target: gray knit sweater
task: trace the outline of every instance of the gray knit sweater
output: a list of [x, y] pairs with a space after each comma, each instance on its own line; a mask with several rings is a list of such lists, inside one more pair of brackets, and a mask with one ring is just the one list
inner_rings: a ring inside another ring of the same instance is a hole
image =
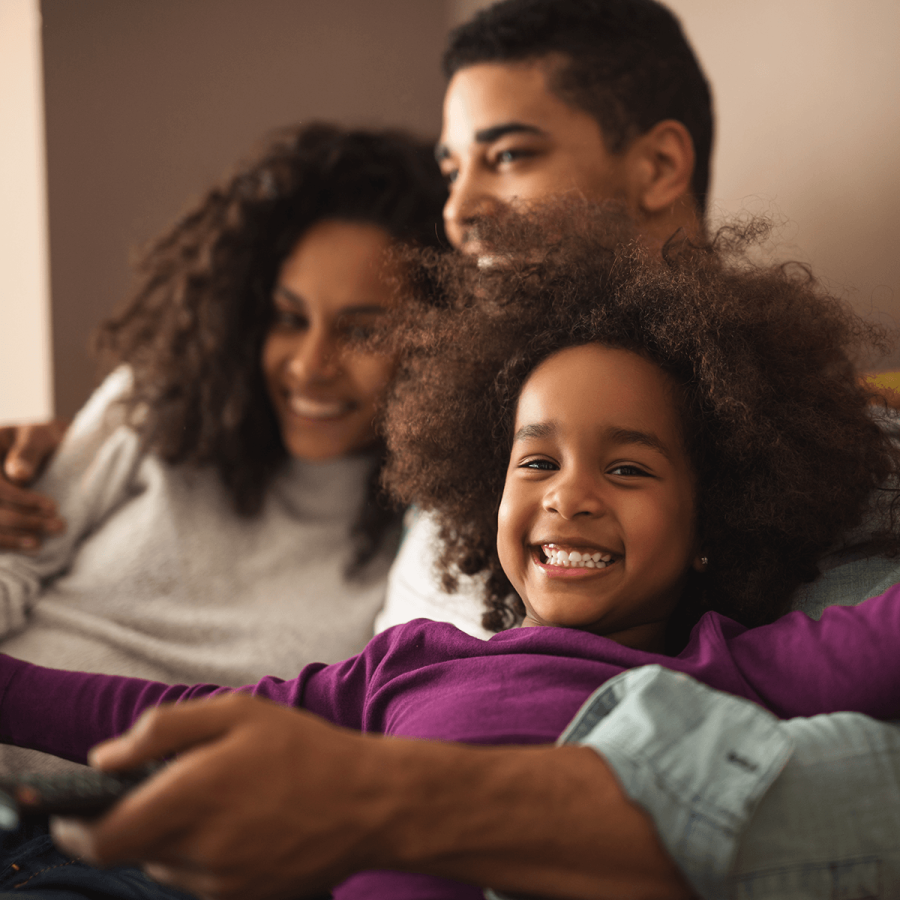
[[[253, 518], [238, 518], [213, 470], [170, 465], [139, 451], [137, 435], [125, 425], [115, 399], [128, 387], [129, 373], [121, 369], [108, 378], [77, 417], [37, 489], [54, 496], [69, 527], [34, 555], [0, 551], [0, 650], [18, 658], [59, 668], [137, 676], [176, 683], [210, 682], [234, 686], [255, 682], [267, 674], [291, 678], [309, 661], [334, 662], [361, 651], [373, 632], [373, 618], [382, 604], [390, 555], [386, 552], [367, 567], [364, 579], [348, 580], [344, 574], [352, 549], [349, 531], [359, 511], [372, 460], [358, 457], [313, 464], [295, 460], [274, 480], [261, 513]], [[4, 748], [2, 768], [10, 767], [9, 748]]]

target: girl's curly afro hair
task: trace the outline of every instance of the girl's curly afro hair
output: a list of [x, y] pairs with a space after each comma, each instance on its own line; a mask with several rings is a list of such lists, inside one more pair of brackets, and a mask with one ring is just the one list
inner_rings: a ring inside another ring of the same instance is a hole
[[458, 574], [484, 573], [487, 605], [484, 624], [495, 631], [516, 623], [524, 611], [499, 563], [496, 548], [497, 513], [508, 463], [517, 398], [524, 381], [539, 363], [563, 348], [595, 342], [632, 351], [659, 365], [681, 387], [683, 431], [696, 476], [698, 522], [709, 571], [691, 578], [683, 606], [693, 619], [708, 607], [753, 626], [782, 614], [794, 589], [818, 575], [817, 561], [869, 516], [873, 551], [896, 553], [900, 547], [894, 516], [900, 453], [877, 421], [873, 391], [860, 379], [855, 362], [862, 350], [884, 346], [886, 336], [823, 291], [805, 267], [762, 267], [747, 261], [746, 250], [766, 227], [759, 223], [724, 229], [709, 243], [673, 238], [660, 254], [642, 249], [625, 214], [612, 208], [568, 203], [501, 217], [480, 230], [481, 257], [421, 255], [417, 264], [425, 274], [413, 282], [438, 284], [446, 306], [440, 310], [414, 301], [393, 335], [404, 357], [385, 419], [390, 454], [384, 481], [397, 496], [437, 515], [444, 545], [439, 560], [445, 587], [452, 591]]

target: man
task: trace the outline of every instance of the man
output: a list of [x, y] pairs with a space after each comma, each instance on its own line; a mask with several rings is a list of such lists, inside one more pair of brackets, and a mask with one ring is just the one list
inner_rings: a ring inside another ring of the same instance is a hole
[[[55, 834], [67, 848], [102, 862], [140, 859], [156, 877], [209, 897], [294, 897], [322, 891], [356, 870], [381, 866], [441, 875], [535, 896], [602, 897], [766, 896], [890, 896], [900, 892], [895, 835], [900, 824], [897, 798], [883, 793], [900, 782], [900, 740], [894, 730], [850, 714], [782, 724], [757, 707], [656, 670], [634, 670], [605, 685], [581, 713], [559, 748], [475, 748], [372, 737], [344, 731], [307, 715], [238, 696], [151, 713], [130, 734], [96, 751], [95, 762], [111, 769], [181, 752], [168, 769], [94, 825], [58, 821]], [[445, 224], [455, 246], [478, 253], [477, 222], [499, 201], [569, 193], [595, 198], [616, 197], [630, 206], [648, 243], [661, 244], [675, 231], [701, 228], [712, 128], [705, 82], [672, 16], [650, 0], [506, 0], [455, 33], [447, 55], [449, 82], [439, 156], [451, 184]], [[428, 574], [402, 563], [401, 572], [418, 585]], [[870, 581], [893, 576], [880, 568]]]

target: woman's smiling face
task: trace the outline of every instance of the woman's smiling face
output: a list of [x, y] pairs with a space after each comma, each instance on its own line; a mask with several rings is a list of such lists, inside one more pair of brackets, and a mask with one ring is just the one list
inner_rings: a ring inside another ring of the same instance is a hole
[[285, 447], [293, 457], [310, 460], [324, 460], [358, 452], [373, 444], [378, 407], [394, 368], [394, 361], [386, 356], [365, 351], [347, 344], [356, 336], [375, 328], [394, 298], [385, 256], [392, 240], [385, 230], [373, 225], [339, 221], [324, 221], [313, 226], [303, 235], [280, 268], [273, 293], [273, 323], [263, 344], [262, 369]]
[[684, 445], [676, 400], [677, 388], [668, 375], [652, 363], [632, 352], [591, 344], [562, 350], [543, 362], [527, 379], [518, 400], [512, 450], [499, 512], [498, 549], [501, 564], [526, 607], [525, 625], [552, 625], [577, 628], [601, 634], [626, 645], [649, 650], [662, 650], [666, 624], [680, 597], [689, 567], [700, 568], [694, 497], [695, 479]]

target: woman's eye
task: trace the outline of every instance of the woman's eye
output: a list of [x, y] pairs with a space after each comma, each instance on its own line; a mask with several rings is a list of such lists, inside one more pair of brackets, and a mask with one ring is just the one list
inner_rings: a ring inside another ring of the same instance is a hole
[[376, 327], [370, 324], [347, 325], [343, 330], [342, 335], [343, 339], [352, 342], [362, 342], [372, 337], [375, 333]]
[[273, 313], [272, 326], [289, 329], [303, 329], [307, 327], [308, 323], [306, 317], [295, 312], [276, 308]]

